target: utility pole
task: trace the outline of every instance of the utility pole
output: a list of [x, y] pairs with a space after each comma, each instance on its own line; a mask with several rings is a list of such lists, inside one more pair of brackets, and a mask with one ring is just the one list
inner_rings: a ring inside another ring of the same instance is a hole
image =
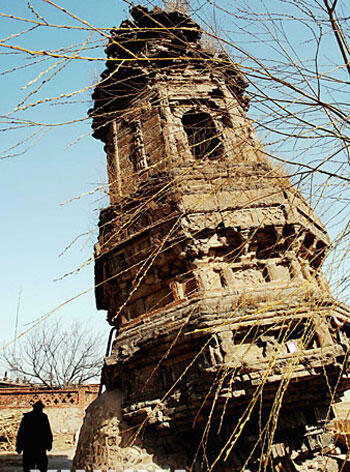
[[16, 349], [18, 330], [19, 318], [20, 306], [22, 289], [20, 287], [18, 295], [17, 306], [15, 322], [14, 341], [14, 345], [13, 352], [14, 358], [16, 353]]

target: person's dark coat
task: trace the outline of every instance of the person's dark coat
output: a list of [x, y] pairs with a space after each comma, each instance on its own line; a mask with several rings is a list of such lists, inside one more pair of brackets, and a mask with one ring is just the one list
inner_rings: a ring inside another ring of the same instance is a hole
[[17, 437], [16, 448], [17, 452], [20, 452], [28, 450], [33, 451], [42, 451], [51, 450], [53, 438], [48, 418], [46, 414], [41, 411], [34, 410], [28, 413], [25, 413], [21, 422]]
[[16, 451], [20, 454], [23, 450], [23, 468], [24, 472], [29, 472], [34, 469], [38, 469], [42, 472], [47, 472], [48, 464], [48, 459], [46, 453], [47, 450], [51, 450], [53, 438], [48, 418], [46, 414], [41, 411], [43, 406], [41, 402], [37, 402], [33, 407], [33, 412], [25, 413], [21, 422], [17, 436], [16, 447]]

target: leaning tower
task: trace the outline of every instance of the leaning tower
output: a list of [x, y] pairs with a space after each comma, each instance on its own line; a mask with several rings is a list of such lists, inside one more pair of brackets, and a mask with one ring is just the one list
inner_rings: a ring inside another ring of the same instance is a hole
[[93, 135], [105, 144], [108, 168], [110, 205], [101, 211], [99, 239], [95, 251], [96, 302], [98, 308], [107, 312], [112, 331], [103, 372], [103, 382], [108, 392], [121, 391], [120, 418], [126, 445], [135, 444], [146, 449], [160, 466], [201, 470], [253, 471], [338, 470], [337, 461], [327, 456], [333, 448], [327, 425], [333, 416], [329, 404], [336, 401], [349, 386], [346, 362], [347, 339], [341, 330], [332, 329], [333, 319], [344, 322], [350, 319], [347, 307], [333, 299], [320, 269], [331, 244], [325, 228], [285, 174], [270, 163], [247, 115], [249, 101], [245, 94], [247, 84], [240, 70], [230, 57], [205, 48], [201, 43], [201, 28], [191, 19], [180, 11], [167, 12], [138, 6], [131, 10], [132, 18], [113, 30], [107, 49], [107, 66], [93, 95]]

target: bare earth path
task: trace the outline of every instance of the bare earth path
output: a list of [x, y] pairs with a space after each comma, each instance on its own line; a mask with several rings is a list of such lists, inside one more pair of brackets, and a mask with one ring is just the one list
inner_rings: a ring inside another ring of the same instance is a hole
[[[69, 449], [53, 451], [49, 454], [49, 458], [48, 469], [55, 469], [59, 471], [64, 469], [66, 470], [70, 470], [72, 465], [72, 460], [74, 453], [74, 448]], [[0, 472], [22, 472], [22, 456], [15, 453], [0, 453]]]

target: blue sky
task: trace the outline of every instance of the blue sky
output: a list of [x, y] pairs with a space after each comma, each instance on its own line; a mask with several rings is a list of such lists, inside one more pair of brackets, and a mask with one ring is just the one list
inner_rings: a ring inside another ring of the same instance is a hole
[[[33, 56], [0, 47], [0, 81], [2, 94], [0, 116], [8, 115], [8, 124], [1, 123], [1, 155], [20, 154], [0, 161], [1, 223], [0, 244], [2, 249], [0, 309], [1, 323], [0, 341], [7, 342], [13, 335], [18, 294], [21, 289], [20, 331], [26, 329], [32, 321], [53, 310], [62, 303], [93, 287], [93, 263], [85, 264], [93, 254], [93, 246], [97, 238], [98, 209], [108, 204], [103, 192], [83, 195], [106, 183], [106, 162], [102, 144], [91, 137], [87, 111], [91, 105], [92, 88], [104, 66], [104, 61], [73, 61], [46, 83], [36, 95], [28, 98], [27, 103], [67, 93], [72, 104], [58, 105], [56, 99], [12, 114], [11, 112], [41, 81], [30, 83], [46, 70], [42, 77], [47, 77], [58, 68], [47, 70], [56, 60], [46, 60], [12, 72], [7, 71], [32, 62]], [[123, 0], [57, 0], [58, 4], [96, 27], [109, 29], [128, 16], [128, 4]], [[82, 43], [89, 37], [87, 31], [45, 27], [41, 27], [6, 41], [9, 44], [35, 50], [56, 49]], [[273, 42], [268, 47], [259, 39], [261, 31], [254, 22], [240, 21], [218, 10], [215, 14], [218, 33], [251, 50], [259, 57], [273, 58]], [[109, 331], [104, 312], [95, 310], [94, 293], [92, 289], [88, 293], [67, 304], [51, 316], [61, 318], [63, 323], [72, 319], [89, 320], [100, 330]], [[60, 25], [82, 26], [81, 22], [68, 16], [43, 0], [33, 0], [31, 4], [37, 13], [52, 23]], [[287, 34], [294, 38], [300, 46], [297, 52], [302, 61], [306, 62], [312, 59], [312, 48], [308, 42], [307, 28], [291, 22], [285, 24]], [[37, 16], [28, 8], [26, 0], [1, 0], [0, 12], [35, 20]], [[40, 140], [29, 139], [31, 133], [38, 131], [40, 127], [24, 127], [11, 131], [13, 117], [56, 126], [41, 128], [45, 133]], [[2, 38], [34, 26], [6, 17], [0, 17]], [[212, 9], [205, 0], [193, 0], [192, 7], [196, 8], [202, 22], [213, 19]], [[86, 55], [104, 58], [103, 45], [106, 39], [96, 32], [90, 40], [96, 41]], [[331, 37], [325, 37], [325, 50], [330, 51], [329, 58], [324, 57], [325, 68], [331, 68], [332, 60], [336, 66], [340, 58], [334, 51]], [[296, 150], [280, 145], [281, 155], [290, 155]], [[341, 218], [330, 227], [333, 237], [338, 233]], [[252, 11], [265, 3], [254, 0], [247, 4]], [[219, 5], [228, 9], [233, 8], [232, 1], [222, 0]], [[72, 247], [60, 256], [73, 239], [85, 233]], [[55, 280], [82, 266], [81, 270], [56, 282]], [[280, 2], [270, 1], [269, 7], [281, 6]], [[259, 112], [252, 104], [251, 116]], [[63, 127], [62, 122], [76, 121]], [[70, 203], [60, 204], [81, 195]], [[23, 140], [23, 145], [10, 148]], [[81, 93], [71, 94], [82, 89], [87, 89]]]
[[[99, 193], [83, 197], [63, 206], [60, 203], [90, 191], [106, 182], [105, 157], [102, 144], [88, 135], [72, 146], [68, 147], [75, 139], [90, 132], [90, 120], [75, 125], [59, 126], [48, 131], [43, 138], [24, 154], [0, 161], [0, 180], [1, 196], [0, 217], [3, 225], [0, 237], [2, 251], [0, 313], [1, 319], [1, 339], [3, 343], [13, 336], [18, 295], [21, 289], [20, 330], [27, 328], [29, 323], [55, 308], [61, 303], [93, 286], [93, 263], [88, 265], [76, 274], [55, 282], [54, 280], [77, 268], [91, 257], [97, 236], [98, 209], [107, 204], [107, 200]], [[104, 0], [100, 2], [86, 0], [82, 1], [59, 1], [60, 5], [80, 15], [97, 26], [109, 28], [120, 23], [127, 11], [124, 3], [114, 0]], [[81, 62], [77, 64], [73, 63], [44, 89], [42, 96], [55, 96], [61, 93], [68, 93], [93, 84], [104, 66], [103, 62]], [[63, 106], [39, 106], [21, 114], [22, 118], [48, 123], [59, 123], [70, 119], [85, 118], [91, 104], [90, 91], [71, 98], [84, 102]], [[0, 76], [2, 93], [0, 115], [5, 115], [17, 105], [26, 92], [20, 89], [47, 67], [40, 65]], [[87, 34], [43, 28], [15, 40], [10, 44], [24, 44], [33, 48], [58, 48], [83, 41]], [[59, 310], [54, 316], [61, 316], [63, 320], [79, 319], [82, 323], [90, 319], [97, 328], [107, 331], [105, 312], [95, 310], [93, 290]], [[38, 12], [52, 23], [79, 25], [60, 12], [42, 2], [31, 2], [38, 8]], [[35, 18], [26, 6], [26, 1], [1, 0], [1, 11], [26, 18]], [[2, 132], [1, 152], [30, 135], [35, 130], [26, 127], [16, 131]], [[18, 67], [28, 62], [28, 56], [21, 54], [1, 54], [1, 73], [13, 67]], [[2, 37], [24, 30], [22, 22], [0, 17]], [[58, 256], [76, 236], [87, 232], [91, 234], [79, 239], [76, 244], [61, 257]], [[22, 151], [27, 146], [22, 146], [12, 152]], [[101, 46], [98, 53], [103, 54]]]

